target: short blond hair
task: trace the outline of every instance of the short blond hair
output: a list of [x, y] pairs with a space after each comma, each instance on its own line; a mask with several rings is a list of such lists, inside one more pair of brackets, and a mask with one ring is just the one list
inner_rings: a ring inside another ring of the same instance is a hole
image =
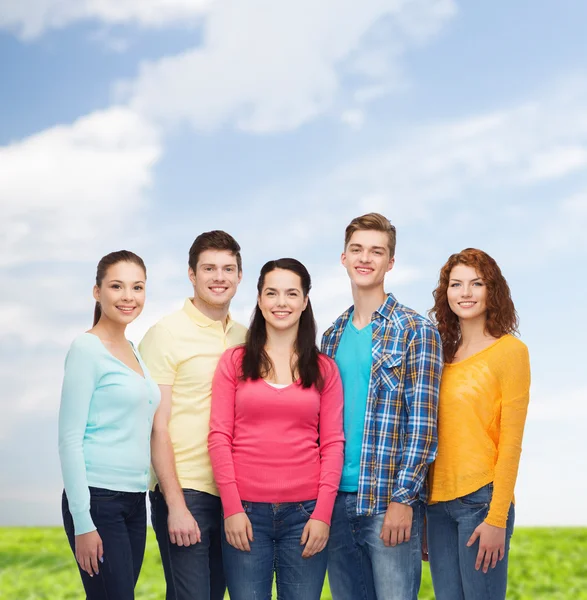
[[359, 230], [370, 230], [379, 231], [387, 234], [388, 238], [388, 246], [390, 253], [390, 258], [394, 258], [396, 245], [396, 229], [385, 216], [378, 213], [372, 212], [355, 218], [350, 222], [345, 231], [345, 251], [353, 234]]

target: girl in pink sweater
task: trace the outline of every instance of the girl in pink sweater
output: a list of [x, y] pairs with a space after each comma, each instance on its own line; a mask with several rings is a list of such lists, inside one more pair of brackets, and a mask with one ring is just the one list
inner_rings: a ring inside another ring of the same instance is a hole
[[268, 262], [263, 266], [258, 283], [258, 300], [245, 345], [225, 351], [220, 361], [213, 381], [211, 418], [208, 447], [224, 510], [223, 560], [231, 600], [271, 597], [272, 580], [275, 572], [280, 597], [284, 600], [319, 600], [326, 571], [330, 519], [343, 464], [342, 386], [335, 362], [320, 353], [316, 346], [316, 327], [308, 295], [311, 285], [309, 273], [298, 260], [286, 258]]

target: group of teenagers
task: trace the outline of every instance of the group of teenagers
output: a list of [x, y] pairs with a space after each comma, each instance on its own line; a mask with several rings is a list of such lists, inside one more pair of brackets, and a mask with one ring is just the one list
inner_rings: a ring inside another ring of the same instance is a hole
[[256, 303], [248, 330], [233, 320], [228, 310], [242, 277], [240, 247], [232, 236], [219, 230], [199, 234], [190, 249], [188, 274], [194, 291], [181, 308], [150, 327], [137, 349], [125, 336], [125, 327], [140, 315], [145, 302], [146, 268], [141, 258], [130, 251], [112, 252], [100, 260], [93, 292], [96, 304], [93, 328], [74, 339], [66, 358], [59, 421], [59, 447], [64, 485], [62, 509], [65, 532], [74, 553], [88, 600], [132, 600], [143, 560], [146, 541], [146, 492], [165, 576], [167, 600], [222, 600], [227, 586], [231, 600], [269, 600], [275, 575], [279, 600], [319, 600], [327, 569], [333, 600], [417, 600], [423, 560], [429, 560], [437, 600], [502, 600], [506, 597], [508, 553], [514, 525], [514, 491], [529, 396], [530, 372], [527, 347], [516, 337], [518, 320], [507, 283], [494, 259], [473, 247], [452, 255], [441, 269], [429, 321], [384, 291], [384, 277], [394, 266], [396, 230], [385, 216], [373, 212], [353, 219], [346, 229], [341, 261], [349, 276], [354, 304], [323, 334], [320, 351], [310, 298], [311, 278], [305, 266], [293, 257], [271, 260], [262, 267], [258, 281]]

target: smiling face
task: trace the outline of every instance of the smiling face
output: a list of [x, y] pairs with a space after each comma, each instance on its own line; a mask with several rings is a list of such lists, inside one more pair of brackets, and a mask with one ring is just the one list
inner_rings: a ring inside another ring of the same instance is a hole
[[258, 304], [268, 327], [281, 331], [298, 327], [300, 318], [308, 303], [308, 299], [304, 295], [300, 276], [293, 272], [285, 269], [275, 269], [266, 274], [261, 292], [258, 298]]
[[487, 311], [487, 286], [483, 279], [474, 267], [458, 264], [450, 271], [447, 293], [447, 297], [450, 308], [460, 320], [485, 319]]
[[357, 230], [352, 235], [341, 257], [341, 262], [345, 267], [353, 285], [363, 289], [375, 288], [384, 285], [385, 274], [393, 268], [394, 258], [390, 256], [388, 233], [374, 230]]
[[189, 277], [194, 289], [194, 299], [216, 309], [228, 306], [235, 294], [242, 277], [242, 272], [239, 272], [236, 256], [227, 250], [205, 250], [200, 253], [195, 271], [189, 268]]
[[95, 300], [100, 303], [103, 318], [122, 325], [129, 325], [142, 311], [145, 300], [145, 284], [146, 276], [144, 270], [139, 266], [131, 262], [119, 262], [108, 268], [100, 286], [95, 286], [93, 292]]

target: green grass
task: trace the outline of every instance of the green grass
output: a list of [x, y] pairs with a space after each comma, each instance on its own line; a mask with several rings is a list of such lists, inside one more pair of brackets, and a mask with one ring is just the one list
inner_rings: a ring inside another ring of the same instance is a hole
[[[518, 528], [512, 540], [509, 577], [508, 600], [587, 600], [587, 568], [584, 557], [587, 547], [587, 528]], [[72, 555], [61, 528], [0, 528], [0, 600], [78, 600], [84, 596]], [[136, 592], [137, 600], [161, 600], [164, 596], [164, 579], [155, 539], [150, 529], [145, 559]], [[428, 568], [425, 564], [420, 599], [434, 600]], [[326, 583], [322, 596], [323, 600], [332, 599]]]

